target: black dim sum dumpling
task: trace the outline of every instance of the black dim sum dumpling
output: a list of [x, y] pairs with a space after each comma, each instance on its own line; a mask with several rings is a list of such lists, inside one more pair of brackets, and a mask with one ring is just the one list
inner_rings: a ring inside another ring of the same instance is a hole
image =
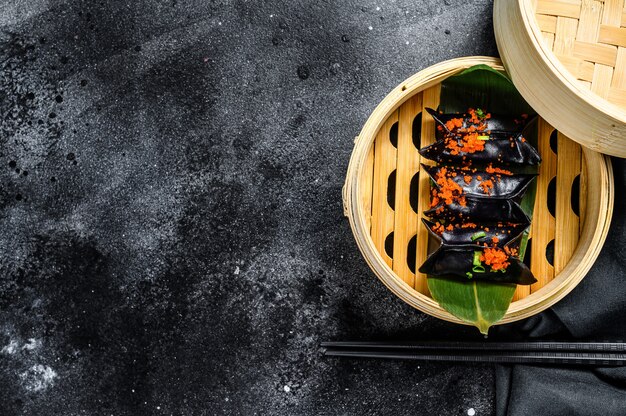
[[489, 196], [493, 198], [517, 198], [523, 194], [536, 175], [534, 174], [514, 174], [509, 171], [489, 166], [485, 171], [480, 171], [476, 169], [462, 168], [456, 168], [440, 166], [427, 166], [422, 164], [422, 168], [426, 170], [433, 182], [438, 183], [438, 179], [448, 179], [459, 185], [464, 195], [471, 196]]
[[525, 127], [529, 126], [534, 117], [530, 121], [523, 117], [517, 118], [502, 116], [493, 117], [489, 114], [477, 114], [478, 110], [469, 110], [469, 114], [439, 114], [434, 109], [426, 108], [433, 117], [437, 125], [436, 132], [436, 142], [420, 150], [420, 154], [427, 159], [443, 163], [465, 164], [470, 163], [486, 164], [491, 162], [506, 165], [539, 165], [541, 159], [536, 149], [526, 141], [522, 134]]
[[[489, 140], [482, 140], [482, 147], [468, 145], [466, 137], [449, 136], [430, 145], [419, 150], [420, 155], [427, 159], [442, 163], [452, 163], [456, 164], [471, 163], [484, 165], [495, 162], [501, 165], [540, 165], [541, 159], [537, 150], [524, 139], [521, 134], [509, 137], [496, 137], [490, 136]], [[467, 147], [469, 151], [464, 151]]]
[[432, 218], [436, 218], [452, 222], [465, 222], [467, 221], [489, 223], [505, 222], [529, 224], [530, 220], [521, 208], [518, 203], [510, 199], [495, 199], [487, 197], [471, 197], [469, 196], [464, 199], [465, 206], [459, 201], [455, 201], [450, 204], [441, 203], [424, 212], [424, 215]]
[[477, 252], [481, 254], [490, 248], [483, 248], [475, 246], [456, 246], [442, 245], [439, 249], [429, 256], [419, 269], [419, 273], [424, 273], [429, 275], [466, 281], [474, 279], [490, 281], [500, 283], [513, 283], [521, 285], [530, 285], [536, 282], [536, 280], [529, 268], [516, 257], [510, 256], [506, 259], [507, 265], [505, 269], [495, 270], [480, 261], [480, 265], [476, 265], [475, 261]]
[[451, 245], [481, 245], [485, 244], [494, 245], [501, 248], [506, 247], [517, 249], [524, 232], [528, 227], [528, 224], [502, 224], [484, 225], [468, 223], [464, 224], [451, 224], [445, 225], [422, 218], [422, 222], [426, 226], [430, 233], [440, 244]]
[[467, 182], [463, 170], [440, 166], [431, 168], [425, 167], [433, 180], [434, 186], [432, 190], [431, 208], [423, 213], [427, 216], [451, 222], [463, 223], [468, 221], [484, 223], [517, 223], [528, 224], [529, 220], [519, 204], [527, 187], [533, 179], [533, 175], [501, 175], [484, 172], [482, 173], [467, 171], [469, 177]]
[[438, 126], [442, 126], [436, 128], [436, 136], [437, 140], [441, 140], [447, 135], [452, 134], [457, 135], [468, 131], [472, 126], [477, 127], [481, 127], [483, 131], [489, 131], [492, 136], [504, 136], [508, 137], [522, 132], [526, 126], [530, 124], [537, 116], [530, 118], [526, 115], [515, 117], [500, 115], [484, 114], [480, 109], [472, 110], [462, 114], [448, 113], [440, 113], [430, 107], [425, 109], [433, 118]]

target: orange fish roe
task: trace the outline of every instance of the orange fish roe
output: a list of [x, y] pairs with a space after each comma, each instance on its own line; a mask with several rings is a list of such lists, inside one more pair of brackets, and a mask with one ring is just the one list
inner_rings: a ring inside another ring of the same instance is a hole
[[473, 153], [484, 150], [485, 142], [482, 140], [478, 139], [478, 133], [469, 133], [461, 137], [460, 141], [454, 138], [450, 138], [446, 140], [446, 146], [450, 151], [451, 155], [459, 155], [461, 152], [466, 153]]
[[474, 124], [480, 124], [481, 122], [480, 118], [477, 116], [476, 112], [477, 111], [471, 108], [467, 110], [470, 116], [470, 122]]
[[499, 242], [499, 238], [495, 236], [492, 237], [492, 242], [496, 244]]
[[508, 175], [510, 176], [514, 174], [511, 171], [503, 169], [496, 167], [492, 167], [492, 164], [488, 164], [490, 165], [486, 168], [486, 172], [488, 173], [492, 173]]
[[490, 248], [488, 247], [483, 250], [483, 253], [480, 257], [480, 261], [491, 267], [493, 271], [505, 270], [510, 264], [507, 260], [510, 258], [505, 251], [498, 248]]
[[447, 205], [451, 204], [455, 201], [458, 201], [464, 207], [465, 199], [462, 195], [463, 191], [460, 185], [459, 185], [453, 180], [448, 177], [448, 169], [442, 166], [437, 173], [436, 182], [438, 186], [438, 190], [434, 190], [433, 202], [431, 202], [431, 206], [436, 206], [439, 201], [437, 201], [437, 204], [433, 205], [435, 199], [444, 201]]
[[472, 228], [472, 229], [477, 227], [478, 226], [474, 223], [465, 223], [461, 225], [461, 228]]
[[432, 225], [432, 230], [436, 233], [440, 235], [444, 232], [444, 226], [438, 222], [437, 221], [433, 227]]
[[470, 184], [472, 180], [472, 176], [468, 175], [464, 175], [464, 180], [466, 184]]
[[447, 231], [452, 231], [454, 228], [455, 227], [451, 224], [449, 224], [446, 228]]
[[431, 193], [432, 195], [431, 204], [431, 208], [436, 206], [438, 205], [440, 201], [438, 197], [437, 198], [437, 193], [436, 189], [432, 189]]
[[510, 256], [517, 257], [518, 255], [518, 250], [514, 248], [505, 247], [504, 249], [505, 253], [509, 255]]
[[483, 192], [489, 195], [491, 190], [493, 189], [494, 185], [492, 181], [493, 180], [486, 180], [481, 182], [480, 182], [479, 186], [483, 189]]
[[445, 124], [447, 129], [450, 131], [454, 130], [455, 128], [459, 128], [463, 126], [463, 119], [461, 118], [455, 118], [448, 120]]
[[482, 129], [486, 128], [486, 124], [483, 123], [483, 120], [486, 120], [491, 118], [491, 114], [489, 113], [485, 114], [482, 110], [478, 109], [474, 109], [470, 108], [468, 112], [470, 116], [470, 123], [478, 125], [478, 128], [482, 127]]

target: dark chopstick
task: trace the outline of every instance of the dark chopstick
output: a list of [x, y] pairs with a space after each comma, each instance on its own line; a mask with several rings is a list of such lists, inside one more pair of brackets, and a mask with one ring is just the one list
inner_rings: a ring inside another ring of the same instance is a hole
[[408, 360], [478, 363], [542, 364], [563, 365], [626, 366], [626, 344], [619, 342], [561, 342], [551, 341], [549, 342], [432, 342], [410, 343], [372, 342], [325, 342], [320, 345], [325, 348], [324, 355], [333, 357], [374, 358]]
[[469, 350], [492, 351], [569, 351], [592, 352], [622, 352], [626, 353], [626, 343], [620, 342], [570, 342], [548, 341], [526, 342], [429, 342], [411, 343], [356, 341], [335, 341], [333, 342], [324, 342], [320, 345], [325, 348], [357, 348], [380, 349], [423, 350]]
[[369, 351], [353, 351], [327, 350], [325, 356], [360, 358], [376, 358], [426, 361], [440, 361], [474, 363], [494, 363], [527, 364], [593, 365], [598, 366], [621, 366], [626, 365], [626, 354], [611, 354], [567, 353], [557, 352], [553, 353], [541, 352], [512, 353], [498, 354], [476, 354], [472, 355], [462, 354], [414, 354], [399, 352], [383, 351], [379, 352]]

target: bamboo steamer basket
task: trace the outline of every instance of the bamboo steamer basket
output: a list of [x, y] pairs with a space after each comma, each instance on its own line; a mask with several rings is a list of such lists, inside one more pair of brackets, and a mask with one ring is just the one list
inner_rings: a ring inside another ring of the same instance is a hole
[[[343, 190], [344, 213], [348, 218], [360, 251], [375, 274], [391, 291], [414, 308], [436, 317], [456, 323], [464, 323], [444, 310], [430, 297], [425, 276], [410, 266], [413, 261], [418, 269], [427, 256], [428, 229], [419, 221], [429, 204], [430, 182], [420, 163], [432, 163], [421, 159], [417, 149], [434, 141], [435, 127], [433, 118], [424, 111], [425, 107], [437, 108], [439, 102], [440, 82], [473, 65], [486, 64], [499, 71], [504, 71], [501, 60], [489, 57], [465, 57], [442, 62], [417, 73], [392, 90], [375, 109], [356, 138]], [[516, 321], [538, 313], [559, 301], [581, 281], [596, 259], [606, 238], [612, 214], [614, 189], [609, 157], [579, 145], [540, 118], [538, 124], [538, 149], [543, 159], [537, 180], [537, 193], [529, 240], [530, 267], [539, 282], [531, 286], [518, 286], [514, 299], [500, 324]], [[413, 123], [418, 123], [419, 137], [413, 137]], [[575, 182], [579, 185], [579, 204], [571, 202], [576, 200]], [[551, 250], [555, 251], [553, 261], [545, 254]], [[397, 136], [396, 146], [390, 140]]]
[[494, 0], [494, 27], [498, 48], [507, 71], [518, 90], [528, 103], [552, 125], [574, 140], [591, 149], [615, 156], [626, 157], [626, 4], [624, 0]]

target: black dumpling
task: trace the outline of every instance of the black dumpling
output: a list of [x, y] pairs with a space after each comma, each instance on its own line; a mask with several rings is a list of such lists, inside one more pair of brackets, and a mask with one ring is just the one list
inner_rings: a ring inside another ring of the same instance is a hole
[[[515, 117], [503, 115], [492, 114], [491, 118], [482, 121], [487, 125], [486, 129], [494, 136], [507, 136], [515, 135], [522, 132], [526, 126], [532, 123], [537, 116], [531, 118], [525, 117]], [[432, 116], [436, 123], [443, 128], [436, 128], [436, 137], [438, 141], [448, 134], [456, 134], [455, 130], [450, 131], [445, 124], [450, 120], [461, 117], [464, 121], [464, 127], [470, 126], [468, 113], [461, 114], [451, 113], [440, 113], [430, 107], [425, 110]]]
[[534, 166], [540, 164], [541, 159], [536, 149], [526, 141], [522, 140], [521, 134], [509, 138], [505, 137], [486, 140], [484, 146], [484, 150], [472, 153], [460, 152], [457, 154], [452, 154], [451, 150], [446, 146], [446, 140], [457, 140], [454, 138], [447, 138], [436, 142], [419, 150], [420, 155], [427, 159], [442, 163], [450, 163], [459, 164], [470, 162], [477, 164], [484, 165], [491, 163], [496, 163], [499, 165], [519, 165], [517, 166], [528, 165]]
[[450, 130], [446, 127], [446, 122], [454, 118], [464, 118], [465, 127], [468, 122], [466, 114], [441, 114], [430, 108], [425, 109], [434, 119], [437, 125], [436, 132], [436, 142], [420, 150], [420, 154], [427, 159], [436, 161], [440, 163], [464, 163], [469, 161], [480, 164], [495, 163], [506, 165], [538, 165], [541, 161], [541, 157], [535, 148], [527, 141], [523, 139], [523, 132], [525, 128], [530, 126], [536, 118], [519, 118], [496, 115], [482, 122], [488, 125], [485, 131], [485, 135], [489, 135], [490, 139], [485, 141], [485, 149], [479, 152], [471, 153], [462, 152], [457, 155], [452, 154], [446, 144], [448, 140], [459, 140], [463, 134], [456, 129]]
[[[469, 196], [499, 198], [519, 198], [525, 191], [529, 185], [536, 176], [535, 174], [517, 174], [509, 175], [492, 173], [488, 173], [484, 171], [476, 170], [474, 172], [450, 167], [436, 166], [427, 166], [422, 164], [422, 168], [426, 170], [432, 180], [436, 183], [437, 175], [441, 169], [446, 169], [448, 173], [447, 177], [455, 182], [463, 189], [463, 193]], [[483, 180], [491, 180], [493, 185], [488, 194], [486, 194], [480, 184]], [[465, 175], [471, 177], [471, 181], [469, 183], [464, 180]]]
[[[530, 285], [537, 282], [531, 271], [525, 264], [515, 257], [509, 257], [509, 265], [505, 272], [498, 271], [494, 272], [486, 268], [485, 273], [472, 272], [474, 252], [482, 248], [474, 246], [456, 246], [442, 245], [440, 248], [429, 256], [419, 269], [419, 272], [427, 275], [464, 281], [479, 280], [485, 280], [498, 283], [512, 283], [522, 285]], [[468, 272], [473, 275], [470, 279], [467, 274]]]
[[[444, 229], [441, 235], [432, 230], [436, 225], [435, 223], [426, 219], [422, 218], [422, 222], [426, 226], [430, 233], [440, 244], [451, 245], [481, 245], [485, 243], [492, 245], [494, 236], [498, 239], [496, 246], [503, 248], [503, 247], [518, 248], [523, 233], [528, 228], [528, 224], [495, 224], [486, 226], [484, 225], [478, 225], [474, 228], [466, 227], [467, 228], [453, 226], [452, 230]], [[477, 233], [485, 233], [483, 237], [472, 239]]]
[[424, 212], [426, 216], [451, 222], [471, 222], [492, 223], [505, 222], [529, 224], [530, 220], [518, 203], [510, 199], [496, 199], [485, 197], [474, 197], [468, 196], [465, 198], [466, 204], [464, 207], [455, 201], [451, 204], [446, 204], [442, 202], [436, 206]]

